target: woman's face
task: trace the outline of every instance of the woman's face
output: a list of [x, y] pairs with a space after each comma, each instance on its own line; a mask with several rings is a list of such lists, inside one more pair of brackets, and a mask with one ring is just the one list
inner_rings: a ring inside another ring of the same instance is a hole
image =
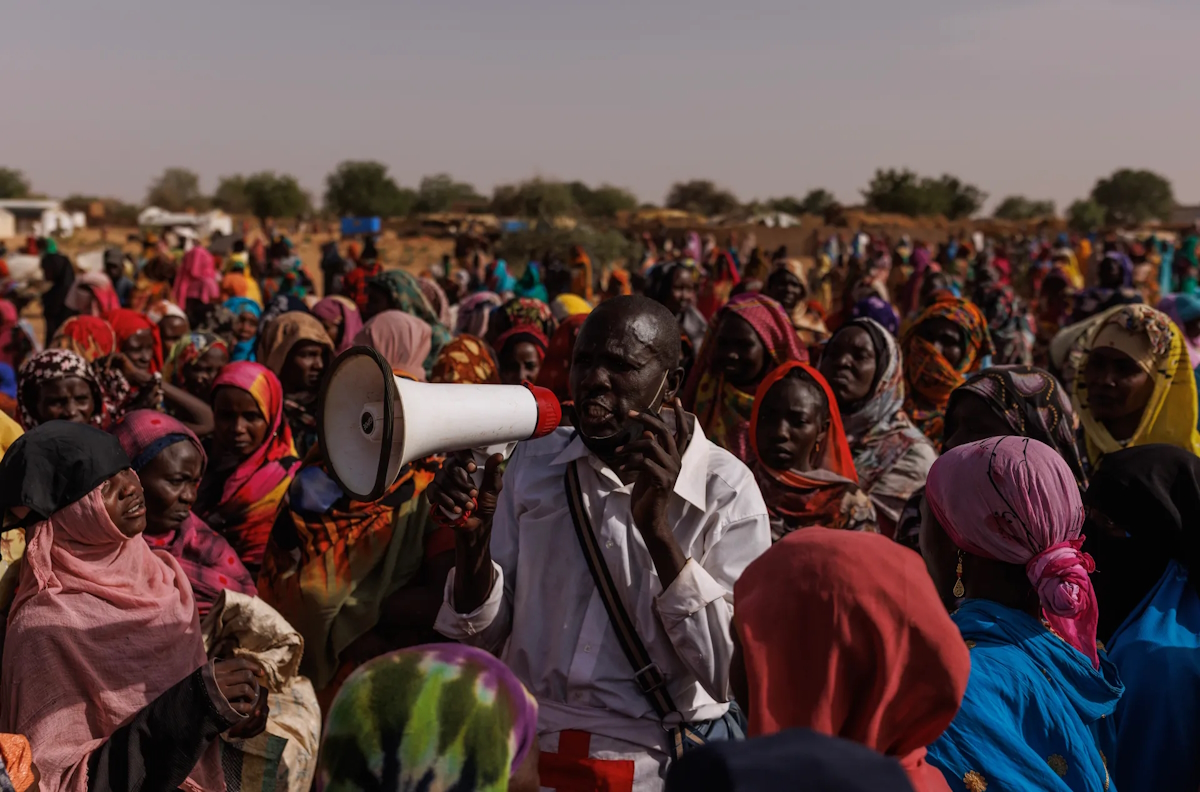
[[775, 470], [805, 472], [815, 468], [821, 452], [820, 443], [828, 429], [829, 421], [828, 408], [817, 385], [807, 378], [789, 375], [770, 387], [759, 406], [755, 437], [759, 456], [763, 463]]
[[219, 387], [214, 392], [213, 402], [214, 422], [213, 442], [215, 455], [224, 458], [234, 458], [240, 461], [246, 459], [264, 443], [270, 426], [252, 396], [241, 388]]
[[1089, 353], [1084, 370], [1084, 377], [1087, 388], [1088, 405], [1094, 417], [1102, 423], [1124, 419], [1131, 420], [1135, 416], [1140, 417], [1154, 390], [1154, 378], [1126, 354], [1111, 347], [1098, 347]]
[[210, 399], [213, 382], [220, 371], [229, 361], [228, 356], [224, 349], [220, 347], [212, 347], [199, 357], [194, 360], [184, 369], [183, 374], [185, 389], [191, 394], [205, 401]]
[[541, 367], [542, 361], [536, 346], [530, 342], [522, 341], [507, 346], [499, 362], [499, 375], [503, 384], [518, 385], [526, 381], [535, 382]]
[[765, 373], [767, 352], [757, 333], [747, 321], [736, 315], [730, 314], [722, 319], [717, 333], [713, 364], [715, 372], [722, 373], [730, 384], [747, 391], [751, 385], [757, 385]]
[[233, 332], [238, 341], [244, 342], [252, 339], [257, 335], [259, 323], [259, 318], [250, 313], [243, 312], [238, 314], [235, 318], [233, 324]]
[[128, 338], [121, 346], [121, 350], [133, 365], [134, 367], [145, 371], [149, 371], [154, 355], [153, 335], [149, 330], [140, 330]]
[[202, 458], [198, 449], [188, 440], [171, 444], [142, 469], [140, 476], [145, 496], [147, 515], [146, 532], [152, 535], [164, 534], [178, 529], [187, 518], [194, 503], [202, 472]]
[[672, 271], [670, 288], [667, 293], [667, 300], [666, 307], [673, 313], [677, 315], [681, 314], [688, 308], [694, 305], [696, 296], [696, 285], [691, 271], [688, 267], [678, 266]]
[[919, 329], [919, 335], [930, 343], [947, 361], [956, 370], [962, 362], [965, 350], [962, 330], [958, 326], [948, 319], [941, 317], [936, 317], [923, 323]]
[[90, 423], [95, 413], [95, 406], [93, 392], [87, 381], [79, 377], [68, 377], [43, 382], [39, 388], [34, 407], [35, 417], [42, 423], [52, 420], [64, 420], [84, 424]]
[[779, 302], [789, 315], [795, 307], [806, 295], [806, 289], [799, 279], [789, 271], [784, 269], [778, 269], [768, 277], [765, 289], [765, 294]]
[[860, 327], [851, 326], [835, 335], [822, 355], [820, 371], [828, 382], [841, 408], [869, 397], [877, 369], [876, 352], [870, 334]]
[[944, 451], [966, 444], [994, 437], [1015, 435], [1014, 430], [1003, 418], [994, 411], [982, 397], [970, 391], [960, 390], [953, 394], [944, 420], [945, 432], [943, 447]]
[[132, 470], [127, 468], [108, 479], [101, 486], [101, 495], [107, 513], [120, 532], [127, 537], [137, 537], [147, 528], [147, 507], [142, 484], [137, 475]]
[[181, 317], [175, 316], [166, 316], [159, 323], [160, 335], [164, 350], [171, 350], [174, 346], [189, 330], [189, 326], [187, 320]]
[[392, 308], [390, 294], [382, 287], [371, 282], [367, 287], [367, 299], [366, 304], [362, 309], [362, 313], [364, 322], [383, 312]]
[[957, 549], [930, 509], [927, 498], [922, 498], [920, 508], [919, 548], [936, 590], [944, 605], [951, 611], [956, 608], [956, 599], [953, 594], [953, 588], [957, 580]]
[[313, 341], [300, 341], [293, 346], [289, 353], [282, 370], [280, 380], [286, 393], [314, 393], [318, 390], [326, 366], [327, 348], [321, 344]]

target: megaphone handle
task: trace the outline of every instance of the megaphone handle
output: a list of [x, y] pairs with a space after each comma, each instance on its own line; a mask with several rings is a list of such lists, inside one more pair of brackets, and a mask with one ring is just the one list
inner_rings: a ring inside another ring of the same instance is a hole
[[[507, 459], [515, 448], [517, 443], [510, 443], [505, 445], [471, 449], [470, 453], [476, 468], [474, 473], [470, 474], [472, 482], [477, 490], [481, 487], [487, 461], [492, 456], [498, 453]], [[457, 514], [442, 506], [441, 511], [446, 521], [452, 525], [460, 525], [468, 519], [471, 513], [469, 508], [461, 514]]]

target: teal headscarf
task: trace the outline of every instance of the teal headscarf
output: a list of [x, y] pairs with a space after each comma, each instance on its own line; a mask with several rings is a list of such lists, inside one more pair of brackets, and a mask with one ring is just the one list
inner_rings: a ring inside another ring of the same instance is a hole
[[[244, 297], [234, 297], [227, 300], [222, 306], [227, 309], [236, 317], [243, 314], [249, 314], [261, 319], [262, 309], [254, 300]], [[256, 361], [255, 348], [257, 336], [245, 341], [237, 341], [230, 349], [230, 362], [249, 361]]]
[[550, 303], [547, 290], [541, 281], [539, 268], [536, 262], [531, 261], [527, 264], [524, 274], [516, 282], [513, 290], [516, 296], [536, 299], [545, 303]]
[[506, 792], [511, 774], [521, 765], [536, 740], [537, 703], [505, 665], [487, 652], [458, 644], [433, 644], [402, 650], [368, 661], [348, 678], [330, 707], [320, 754], [319, 787], [323, 792], [354, 792], [385, 789], [406, 792], [421, 790], [473, 790], [477, 792]]

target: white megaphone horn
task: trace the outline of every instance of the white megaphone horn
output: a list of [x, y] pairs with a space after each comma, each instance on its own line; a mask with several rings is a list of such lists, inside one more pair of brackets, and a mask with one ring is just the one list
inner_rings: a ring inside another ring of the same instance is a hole
[[470, 449], [503, 447], [518, 441], [545, 436], [557, 427], [561, 419], [561, 406], [551, 391], [533, 386], [442, 384], [416, 382], [393, 374], [391, 366], [375, 348], [357, 345], [336, 358], [322, 387], [317, 413], [319, 442], [334, 479], [352, 498], [362, 501], [377, 501], [395, 481], [403, 464], [432, 455]]

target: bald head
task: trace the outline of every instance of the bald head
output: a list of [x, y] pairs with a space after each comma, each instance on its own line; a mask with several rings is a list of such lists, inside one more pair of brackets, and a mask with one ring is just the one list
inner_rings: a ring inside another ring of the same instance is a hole
[[639, 295], [616, 297], [603, 302], [592, 311], [581, 329], [581, 337], [584, 333], [599, 332], [609, 337], [627, 333], [635, 340], [652, 349], [657, 362], [668, 369], [677, 365], [681, 355], [681, 330], [675, 318], [665, 306], [655, 300]]

